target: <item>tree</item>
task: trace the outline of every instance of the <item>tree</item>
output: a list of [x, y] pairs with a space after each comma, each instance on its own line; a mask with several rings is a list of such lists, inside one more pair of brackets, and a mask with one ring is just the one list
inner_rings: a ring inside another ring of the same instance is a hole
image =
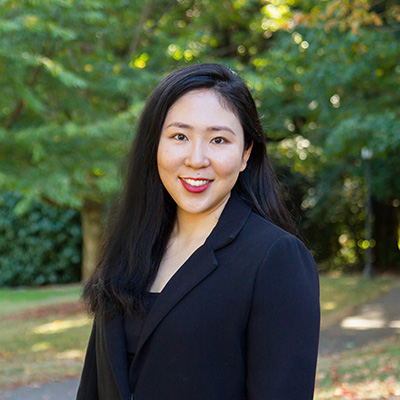
[[[347, 0], [321, 2], [312, 0], [229, 0], [222, 2], [191, 0], [106, 0], [102, 1], [90, 0], [4, 0], [1, 4], [0, 33], [0, 190], [15, 190], [24, 194], [24, 198], [16, 207], [22, 213], [34, 199], [75, 208], [82, 211], [84, 246], [83, 278], [87, 277], [95, 262], [99, 247], [104, 206], [111, 202], [120, 187], [120, 166], [133, 135], [137, 118], [151, 89], [169, 72], [177, 67], [196, 62], [221, 62], [240, 72], [250, 86], [263, 117], [263, 125], [272, 142], [273, 156], [286, 177], [287, 184], [301, 196], [294, 204], [320, 260], [339, 254], [341, 261], [357, 264], [363, 251], [363, 175], [359, 157], [360, 148], [367, 144], [374, 149], [373, 171], [377, 257], [381, 265], [398, 263], [397, 232], [398, 228], [399, 182], [394, 173], [399, 145], [399, 91], [393, 90], [399, 83], [399, 8], [395, 1]], [[381, 247], [390, 242], [391, 250]], [[385, 262], [382, 257], [391, 254]]]
[[23, 192], [25, 198], [16, 207], [22, 213], [35, 198], [55, 205], [66, 205], [82, 211], [84, 245], [83, 277], [86, 278], [96, 262], [99, 247], [103, 206], [113, 198], [119, 186], [119, 165], [131, 139], [131, 129], [150, 90], [164, 74], [181, 65], [200, 60], [216, 61], [223, 59], [242, 69], [248, 53], [258, 51], [257, 46], [266, 46], [262, 34], [267, 30], [260, 25], [267, 23], [276, 30], [290, 17], [290, 9], [285, 5], [274, 7], [275, 17], [259, 1], [225, 2], [142, 0], [134, 3], [125, 0], [90, 1], [84, 0], [16, 1], [6, 0], [2, 2], [0, 50], [2, 59], [0, 85], [3, 94], [0, 115], [0, 171], [0, 189]]
[[[310, 189], [302, 204], [307, 216], [314, 222], [316, 244], [321, 234], [321, 222], [325, 227], [325, 231], [336, 232], [335, 242], [328, 241], [327, 246], [337, 250], [350, 263], [357, 263], [365, 248], [363, 225], [365, 219], [363, 169], [360, 159], [361, 148], [367, 146], [374, 150], [373, 171], [373, 191], [375, 216], [376, 263], [383, 268], [393, 267], [399, 264], [398, 230], [399, 224], [398, 213], [400, 186], [393, 168], [399, 162], [400, 134], [399, 111], [398, 107], [400, 91], [393, 88], [399, 87], [400, 79], [398, 61], [400, 53], [398, 34], [400, 27], [400, 8], [393, 2], [378, 2], [362, 1], [330, 1], [323, 10], [319, 4], [297, 17], [298, 24], [291, 33], [282, 31], [272, 50], [260, 56], [258, 70], [262, 73], [272, 73], [281, 85], [279, 100], [270, 97], [270, 110], [276, 110], [276, 101], [281, 102], [279, 119], [271, 119], [272, 129], [278, 137], [284, 137], [294, 131], [298, 137], [283, 140], [279, 148], [285, 156], [282, 163], [287, 163], [287, 157], [291, 157], [293, 169], [301, 171], [310, 179]], [[325, 248], [325, 254], [331, 255], [330, 249]]]

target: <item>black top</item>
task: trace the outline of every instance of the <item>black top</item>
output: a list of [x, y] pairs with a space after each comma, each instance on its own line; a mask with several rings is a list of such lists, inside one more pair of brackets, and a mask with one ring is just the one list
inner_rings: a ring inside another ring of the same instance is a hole
[[[146, 317], [136, 316], [130, 316], [124, 318], [124, 328], [126, 344], [127, 351], [128, 365], [129, 369], [131, 365], [136, 352], [140, 336]], [[148, 292], [147, 294], [148, 306], [147, 311], [149, 312], [158, 297], [159, 293], [152, 292]]]

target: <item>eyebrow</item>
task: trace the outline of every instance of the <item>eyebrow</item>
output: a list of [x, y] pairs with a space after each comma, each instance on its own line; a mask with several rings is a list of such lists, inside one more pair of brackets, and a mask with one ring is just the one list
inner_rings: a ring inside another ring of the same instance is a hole
[[[221, 126], [217, 125], [219, 126], [211, 126], [206, 128], [207, 131], [226, 131], [231, 133], [236, 136], [236, 134], [232, 129], [227, 126]], [[176, 127], [184, 129], [192, 130], [195, 128], [194, 127], [188, 124], [180, 122], [171, 122], [167, 127], [167, 128], [172, 127]]]

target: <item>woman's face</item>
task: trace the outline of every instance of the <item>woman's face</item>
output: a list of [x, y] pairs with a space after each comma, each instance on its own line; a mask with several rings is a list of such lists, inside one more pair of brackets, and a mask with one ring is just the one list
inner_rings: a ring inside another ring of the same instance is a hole
[[189, 92], [178, 99], [169, 110], [162, 128], [157, 155], [158, 170], [162, 183], [176, 203], [178, 208], [178, 213], [201, 214], [209, 214], [224, 206], [238, 178], [239, 173], [244, 170], [251, 151], [251, 147], [245, 150], [243, 129], [239, 120], [234, 113], [222, 105], [216, 94], [212, 90], [202, 89]]

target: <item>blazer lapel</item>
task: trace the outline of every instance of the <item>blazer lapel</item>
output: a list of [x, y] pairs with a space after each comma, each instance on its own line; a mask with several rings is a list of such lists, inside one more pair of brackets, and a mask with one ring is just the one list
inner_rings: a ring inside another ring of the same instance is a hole
[[188, 293], [204, 279], [215, 270], [218, 264], [212, 248], [205, 242], [201, 247], [197, 249], [172, 277], [159, 295], [158, 299], [150, 311], [145, 321], [143, 329], [141, 334], [135, 359], [136, 360], [143, 346], [151, 334], [157, 326], [173, 307]]

